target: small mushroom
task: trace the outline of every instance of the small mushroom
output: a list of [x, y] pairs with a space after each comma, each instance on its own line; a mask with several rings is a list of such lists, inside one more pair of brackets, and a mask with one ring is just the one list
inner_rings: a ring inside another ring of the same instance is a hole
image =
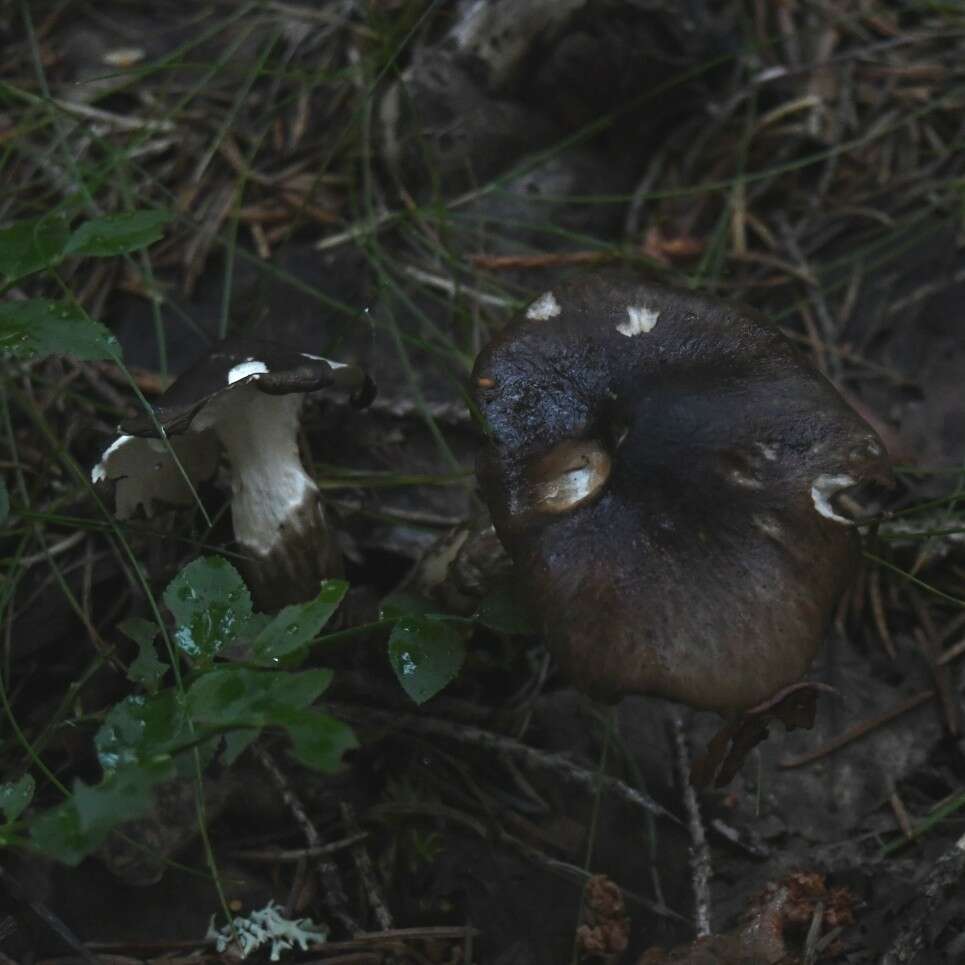
[[[261, 340], [234, 338], [221, 343], [174, 382], [153, 407], [154, 417], [142, 416], [121, 424], [122, 435], [109, 446], [92, 472], [93, 482], [114, 481], [117, 516], [128, 519], [140, 505], [149, 516], [157, 502], [184, 506], [193, 500], [191, 486], [213, 476], [223, 447], [231, 467], [232, 515], [235, 537], [246, 558], [244, 566], [250, 587], [262, 606], [272, 608], [314, 597], [320, 580], [342, 573], [340, 550], [328, 523], [317, 486], [303, 468], [296, 439], [304, 393], [322, 390], [348, 390], [355, 405], [367, 405], [375, 391], [363, 369]], [[166, 438], [158, 439], [158, 426]]]
[[871, 479], [889, 481], [887, 458], [878, 437], [763, 316], [704, 296], [604, 274], [570, 282], [542, 295], [482, 351], [473, 370], [474, 392], [489, 432], [477, 471], [498, 535], [511, 555], [548, 644], [567, 675], [590, 695], [612, 700], [629, 693], [657, 695], [730, 715], [760, 705], [803, 676], [815, 655], [838, 596], [853, 574], [858, 543], [853, 525], [833, 502], [840, 491]]

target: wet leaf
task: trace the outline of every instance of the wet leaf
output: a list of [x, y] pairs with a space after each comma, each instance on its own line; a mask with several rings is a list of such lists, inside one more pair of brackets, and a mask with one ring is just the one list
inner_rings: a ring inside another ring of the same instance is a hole
[[33, 797], [36, 783], [30, 774], [24, 774], [20, 779], [14, 782], [6, 782], [0, 785], [0, 808], [7, 822], [15, 821], [30, 803]]
[[150, 209], [112, 215], [85, 222], [74, 231], [64, 249], [64, 253], [94, 256], [112, 256], [141, 249], [159, 240], [163, 235], [163, 226], [173, 218], [171, 212], [159, 209]]
[[158, 626], [151, 621], [139, 618], [131, 618], [118, 623], [118, 629], [138, 645], [138, 656], [129, 664], [127, 676], [132, 682], [140, 684], [151, 693], [156, 691], [160, 680], [167, 669], [167, 664], [158, 658], [154, 642], [159, 630]]
[[102, 843], [113, 828], [128, 821], [145, 816], [153, 805], [153, 788], [173, 773], [171, 762], [156, 763], [125, 767], [112, 774], [99, 785], [89, 786], [80, 781], [75, 782], [71, 796], [61, 804], [40, 815], [31, 825], [31, 839], [36, 847], [50, 856], [71, 866], [76, 866]]
[[287, 730], [293, 742], [294, 755], [308, 766], [329, 771], [339, 767], [342, 752], [356, 745], [354, 736], [347, 726], [309, 707], [328, 686], [332, 676], [331, 670], [320, 669], [297, 673], [274, 671], [259, 671], [236, 667], [220, 669], [207, 673], [192, 686], [188, 695], [189, 708], [196, 723], [205, 727], [238, 728], [227, 735], [225, 761], [229, 766], [255, 738], [262, 726], [273, 726]]
[[120, 349], [116, 340], [104, 326], [90, 318], [82, 308], [66, 301], [53, 301], [44, 298], [0, 303], [0, 350], [6, 350], [21, 358], [44, 357], [55, 354], [69, 355], [81, 360], [116, 359], [120, 357]]
[[421, 616], [439, 609], [438, 605], [426, 597], [404, 591], [400, 591], [391, 594], [382, 600], [379, 609], [379, 620], [397, 620], [411, 616]]
[[288, 731], [293, 743], [292, 751], [295, 758], [308, 767], [325, 772], [332, 772], [341, 765], [342, 757], [345, 752], [358, 746], [358, 742], [351, 728], [344, 723], [326, 714], [305, 711], [302, 723], [288, 725]]
[[177, 626], [174, 635], [178, 647], [201, 667], [210, 666], [214, 656], [235, 640], [253, 613], [250, 595], [240, 575], [227, 561], [220, 557], [201, 557], [189, 563], [168, 586], [164, 593], [164, 602], [174, 616]]
[[59, 212], [46, 216], [16, 223], [0, 232], [0, 276], [6, 285], [20, 278], [53, 265], [61, 260], [69, 235], [67, 218]]
[[316, 637], [338, 608], [350, 585], [344, 580], [327, 580], [322, 583], [318, 596], [311, 601], [286, 607], [262, 628], [252, 643], [252, 654], [256, 662], [270, 664], [278, 663], [281, 658], [291, 655], [304, 648]]
[[95, 737], [95, 745], [99, 762], [107, 774], [126, 767], [147, 764], [168, 755], [173, 749], [191, 739], [192, 734], [184, 708], [173, 690], [167, 690], [153, 696], [132, 695], [114, 706], [107, 714]]
[[401, 619], [392, 630], [388, 646], [390, 662], [404, 690], [419, 705], [433, 697], [456, 677], [465, 659], [465, 647], [462, 635], [456, 627], [439, 619], [426, 616], [415, 616]]
[[224, 667], [204, 674], [191, 687], [187, 696], [189, 710], [196, 723], [217, 727], [248, 726], [257, 727], [272, 724], [286, 725], [289, 712], [309, 706], [329, 685], [332, 675], [330, 670], [318, 669], [297, 673], [274, 671], [261, 671], [238, 667]]

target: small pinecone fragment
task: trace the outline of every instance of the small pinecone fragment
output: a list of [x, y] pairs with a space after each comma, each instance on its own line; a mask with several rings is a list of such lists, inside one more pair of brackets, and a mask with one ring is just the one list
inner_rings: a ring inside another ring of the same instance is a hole
[[588, 880], [584, 893], [584, 923], [577, 929], [577, 942], [581, 954], [609, 957], [618, 955], [625, 951], [629, 939], [630, 921], [625, 912], [623, 896], [618, 886], [604, 875], [595, 875]]

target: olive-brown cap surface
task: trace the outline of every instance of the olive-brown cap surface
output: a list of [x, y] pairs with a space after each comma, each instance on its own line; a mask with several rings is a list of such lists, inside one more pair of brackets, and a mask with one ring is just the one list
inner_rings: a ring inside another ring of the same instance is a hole
[[609, 700], [628, 693], [653, 694], [724, 712], [749, 709], [805, 674], [822, 640], [832, 609], [855, 566], [857, 542], [853, 527], [831, 502], [837, 492], [870, 479], [888, 480], [887, 459], [879, 439], [764, 317], [705, 296], [604, 274], [580, 279], [543, 294], [481, 352], [473, 372], [474, 391], [489, 434], [478, 462], [479, 480], [499, 537], [510, 552], [548, 643], [569, 678], [589, 693]]

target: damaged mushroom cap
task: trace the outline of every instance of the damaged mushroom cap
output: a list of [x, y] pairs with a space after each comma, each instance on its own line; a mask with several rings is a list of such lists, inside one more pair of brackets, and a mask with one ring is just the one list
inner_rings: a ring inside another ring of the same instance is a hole
[[[246, 577], [258, 601], [267, 608], [314, 597], [321, 579], [341, 574], [341, 558], [336, 539], [329, 529], [317, 486], [304, 470], [298, 450], [297, 433], [304, 392], [346, 389], [355, 405], [367, 405], [375, 391], [363, 369], [261, 340], [235, 338], [218, 344], [210, 354], [180, 376], [153, 406], [155, 416], [130, 419], [119, 427], [122, 434], [105, 452], [92, 473], [93, 481], [115, 480], [116, 513], [122, 518], [131, 517], [140, 505], [149, 516], [155, 503], [186, 505], [193, 499], [185, 474], [194, 485], [214, 475], [222, 446], [231, 465], [232, 511], [235, 538], [247, 558]], [[159, 425], [167, 439], [157, 438]], [[172, 451], [185, 471], [178, 469]]]
[[724, 713], [750, 708], [802, 677], [820, 644], [837, 597], [852, 575], [858, 545], [852, 525], [834, 506], [834, 494], [870, 479], [889, 480], [888, 462], [880, 440], [763, 316], [699, 295], [603, 274], [569, 283], [541, 296], [481, 352], [473, 371], [474, 391], [490, 435], [477, 463], [480, 482], [498, 534], [512, 556], [548, 643], [568, 676], [592, 695], [610, 700], [629, 693], [658, 695]]

